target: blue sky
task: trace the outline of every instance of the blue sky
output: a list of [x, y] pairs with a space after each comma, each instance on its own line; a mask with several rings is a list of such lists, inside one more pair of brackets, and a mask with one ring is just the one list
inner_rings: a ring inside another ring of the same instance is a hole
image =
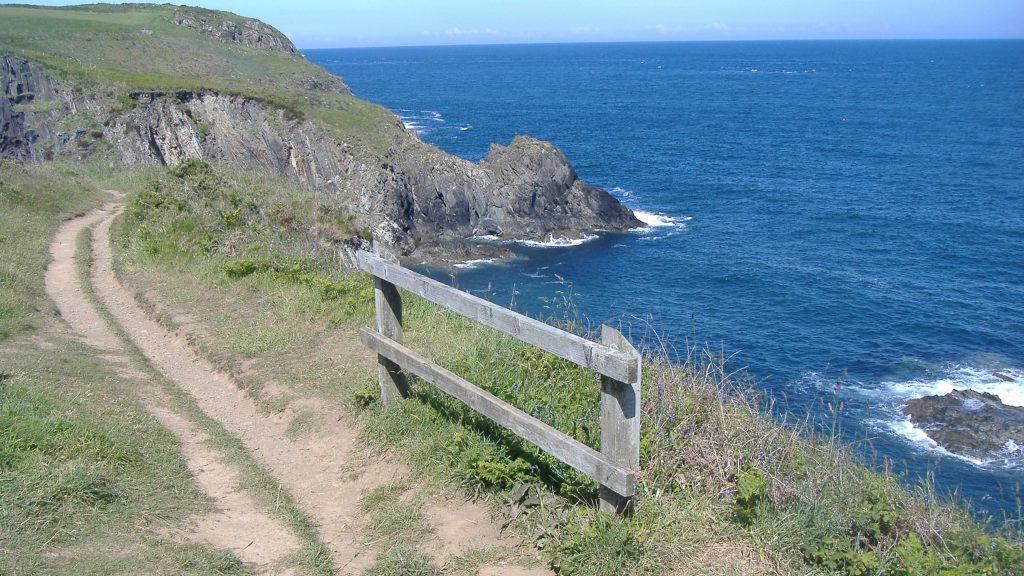
[[[283, 31], [301, 48], [506, 43], [699, 40], [935, 38], [1024, 38], [1024, 0], [630, 0], [516, 0], [500, 2], [482, 0], [355, 0], [291, 2], [279, 0], [202, 0], [195, 4], [262, 19]], [[38, 2], [49, 5], [76, 4], [59, 0]]]

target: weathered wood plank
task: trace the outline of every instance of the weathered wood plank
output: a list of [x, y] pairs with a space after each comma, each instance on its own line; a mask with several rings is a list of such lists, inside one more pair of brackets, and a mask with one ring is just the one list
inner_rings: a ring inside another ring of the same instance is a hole
[[[402, 319], [402, 304], [400, 294], [396, 286], [389, 282], [375, 277], [375, 313], [378, 332], [394, 341], [403, 342]], [[408, 385], [405, 375], [399, 366], [384, 356], [378, 354], [378, 375], [381, 394], [381, 402], [386, 407], [408, 395]]]
[[396, 285], [416, 295], [485, 325], [503, 332], [555, 355], [622, 382], [633, 382], [640, 372], [640, 362], [638, 358], [569, 333], [423, 276], [364, 251], [359, 251], [356, 256], [360, 269]]
[[388, 339], [367, 328], [362, 328], [359, 334], [363, 344], [448, 394], [458, 399], [474, 410], [515, 433], [561, 461], [585, 474], [620, 495], [627, 497], [635, 494], [635, 476], [633, 471], [616, 465], [605, 456], [554, 428], [532, 417], [449, 371], [433, 363], [398, 343]]
[[[607, 376], [602, 376], [601, 418], [601, 452], [610, 461], [627, 470], [635, 470], [639, 468], [640, 435], [640, 387], [641, 375], [638, 371], [635, 380], [628, 382], [622, 382]], [[624, 494], [612, 487], [601, 484], [599, 488], [600, 508], [604, 512], [622, 514], [628, 511], [631, 505], [631, 494]], [[610, 347], [639, 359], [640, 355], [620, 332], [608, 326], [602, 325], [602, 343]]]

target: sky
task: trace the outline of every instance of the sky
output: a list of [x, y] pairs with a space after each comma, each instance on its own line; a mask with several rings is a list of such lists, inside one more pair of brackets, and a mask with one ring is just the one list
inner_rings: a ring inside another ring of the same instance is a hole
[[[196, 0], [193, 4], [258, 18], [282, 30], [300, 49], [387, 46], [518, 43], [717, 40], [1024, 38], [1024, 0], [557, 0], [318, 0], [314, 1], [250, 0]], [[80, 2], [36, 0], [35, 4], [66, 5]]]

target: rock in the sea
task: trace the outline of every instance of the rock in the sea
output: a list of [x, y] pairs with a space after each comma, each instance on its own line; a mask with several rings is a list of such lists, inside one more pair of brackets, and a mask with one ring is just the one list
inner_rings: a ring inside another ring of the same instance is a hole
[[1010, 459], [1024, 459], [1024, 408], [1004, 404], [997, 395], [971, 390], [955, 390], [945, 395], [938, 395], [909, 400], [902, 411], [910, 417], [912, 422], [932, 439], [949, 452], [985, 462]]

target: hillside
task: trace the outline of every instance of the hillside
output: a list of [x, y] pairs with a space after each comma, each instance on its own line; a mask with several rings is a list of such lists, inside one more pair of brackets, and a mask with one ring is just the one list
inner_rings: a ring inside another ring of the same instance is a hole
[[437, 257], [448, 251], [475, 250], [462, 240], [475, 233], [512, 238], [574, 237], [589, 229], [624, 230], [642, 224], [609, 194], [580, 181], [568, 160], [554, 145], [521, 136], [507, 147], [495, 146], [486, 159], [475, 165], [422, 142], [387, 110], [354, 97], [342, 80], [307, 62], [287, 38], [267, 24], [226, 13], [167, 5], [93, 6], [64, 8], [0, 6], [0, 80], [4, 93], [0, 103], [0, 156], [32, 162], [101, 158], [120, 166], [175, 165], [189, 158], [285, 177], [319, 195], [341, 224], [340, 232], [326, 239], [342, 251], [372, 236], [404, 256]]

